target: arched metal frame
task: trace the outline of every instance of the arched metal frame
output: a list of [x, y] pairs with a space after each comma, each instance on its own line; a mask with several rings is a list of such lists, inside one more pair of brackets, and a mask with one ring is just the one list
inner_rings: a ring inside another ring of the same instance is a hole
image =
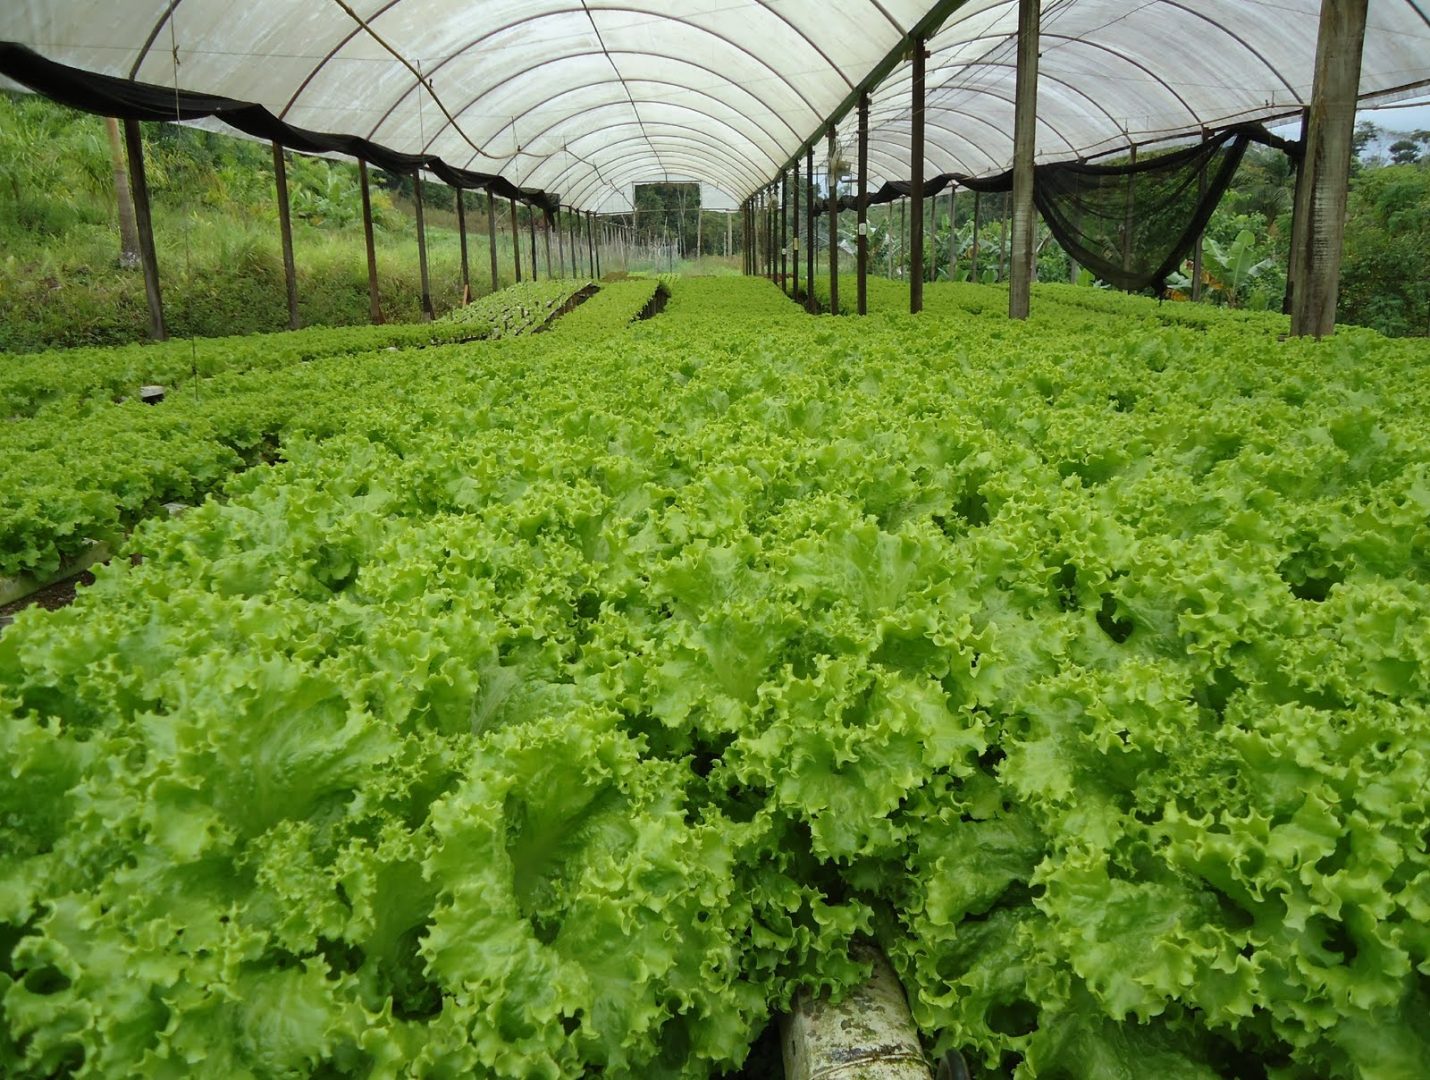
[[[925, 158], [935, 170], [989, 175], [1010, 164], [1017, 0], [718, 0], [501, 0], [466, 6], [428, 0], [353, 0], [317, 5], [291, 0], [257, 0], [238, 18], [229, 0], [111, 0], [108, 18], [96, 18], [90, 0], [14, 0], [0, 8], [0, 40], [20, 41], [53, 59], [90, 70], [258, 102], [294, 125], [363, 135], [397, 150], [435, 154], [452, 163], [560, 195], [564, 203], [588, 210], [621, 201], [628, 184], [691, 175], [741, 201], [814, 146], [817, 164], [824, 164], [824, 132], [835, 117], [840, 153], [854, 145], [853, 97], [869, 89], [871, 181], [909, 176], [909, 65], [893, 63], [917, 27], [928, 34]], [[1244, 121], [1292, 115], [1308, 104], [1320, 0], [1042, 0], [1038, 160], [1084, 158]], [[1361, 96], [1392, 96], [1430, 85], [1430, 1], [1379, 0], [1366, 37]]]

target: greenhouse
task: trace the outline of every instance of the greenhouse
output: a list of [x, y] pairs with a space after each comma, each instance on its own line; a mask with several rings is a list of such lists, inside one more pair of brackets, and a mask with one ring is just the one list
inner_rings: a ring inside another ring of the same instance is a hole
[[497, 0], [11, 1], [0, 10], [0, 1069], [4, 1077], [692, 1078], [822, 1080], [1421, 1080], [1430, 1075], [1430, 137], [1430, 5], [1423, 0]]

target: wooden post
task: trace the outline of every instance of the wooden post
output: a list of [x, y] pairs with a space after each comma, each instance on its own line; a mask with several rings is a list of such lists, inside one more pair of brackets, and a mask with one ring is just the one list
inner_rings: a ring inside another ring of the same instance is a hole
[[899, 202], [899, 215], [898, 258], [900, 272], [906, 282], [908, 279], [903, 266], [908, 254], [908, 246], [906, 240], [907, 224], [906, 220], [908, 199], [903, 197]]
[[580, 275], [579, 262], [579, 211], [573, 210], [568, 216], [569, 222], [570, 240], [572, 263], [572, 276], [577, 279]]
[[522, 279], [520, 253], [520, 241], [517, 203], [514, 196], [509, 197], [510, 207], [515, 281], [519, 283]]
[[841, 312], [838, 295], [839, 277], [838, 254], [838, 176], [835, 168], [836, 142], [834, 125], [830, 123], [827, 134], [827, 188], [828, 210], [830, 288], [830, 313], [837, 315]]
[[284, 267], [288, 312], [288, 328], [295, 331], [299, 325], [296, 273], [293, 245], [289, 196], [286, 175], [286, 164], [281, 144], [275, 141], [272, 145], [282, 253]]
[[151, 211], [139, 121], [126, 119], [124, 123], [124, 132], [140, 253], [149, 312], [149, 335], [152, 340], [166, 340], [168, 336], [164, 319], [156, 253], [153, 236]]
[[733, 252], [733, 214], [726, 214], [726, 225], [725, 246], [724, 255], [728, 258]]
[[1293, 204], [1288, 256], [1286, 289], [1283, 298], [1283, 314], [1292, 314], [1295, 291], [1295, 274], [1303, 256], [1303, 242], [1308, 224], [1310, 185], [1305, 182], [1307, 171], [1305, 165], [1309, 131], [1309, 109], [1302, 109], [1299, 143], [1300, 160], [1293, 163], [1296, 171], [1293, 193]]
[[926, 273], [926, 281], [930, 283], [937, 281], [937, 263], [938, 253], [936, 219], [937, 197], [932, 195], [928, 199], [929, 210], [927, 224], [929, 248], [929, 263]]
[[492, 293], [499, 291], [499, 269], [498, 262], [494, 199], [493, 193], [489, 189], [486, 194], [487, 222], [491, 284]]
[[[1198, 233], [1193, 250], [1191, 300], [1198, 303], [1203, 297], [1203, 254], [1205, 231]], [[1206, 167], [1204, 162], [1198, 173], [1198, 190], [1199, 202], [1205, 198], [1207, 186]], [[1288, 275], [1287, 294], [1292, 286]], [[1074, 279], [1076, 278], [1076, 266], [1074, 262]], [[1298, 187], [1301, 174], [1298, 169]], [[1292, 240], [1294, 248], [1294, 236]]]
[[533, 282], [539, 280], [535, 223], [536, 207], [532, 204], [528, 209], [528, 229], [530, 248], [530, 260], [531, 278]]
[[561, 212], [559, 207], [555, 219], [555, 230], [557, 239], [558, 257], [558, 261], [561, 269], [561, 273], [564, 277], [566, 268], [565, 253], [565, 240], [561, 225]]
[[414, 206], [415, 204], [421, 290], [421, 304], [425, 320], [430, 321], [434, 315], [430, 289], [425, 230], [424, 208], [420, 173], [414, 173]]
[[978, 262], [980, 238], [979, 233], [981, 223], [980, 219], [981, 203], [981, 192], [975, 189], [974, 196], [973, 228], [971, 250], [971, 281], [978, 283]]
[[590, 268], [592, 277], [596, 278], [599, 276], [596, 269], [594, 247], [594, 239], [592, 233], [592, 214], [588, 211], [586, 215], [588, 255], [588, 264]]
[[[1132, 258], [1132, 240], [1134, 231], [1135, 211], [1135, 175], [1129, 175], [1125, 204], [1122, 243], [1122, 268], [1125, 272], [1130, 270]], [[1134, 144], [1130, 149], [1128, 161], [1129, 166], [1137, 164], [1137, 148]]]
[[1015, 319], [1025, 319], [1029, 316], [1031, 282], [1033, 275], [1034, 241], [1036, 214], [1034, 203], [1034, 170], [1037, 96], [1038, 90], [1039, 0], [1019, 0], [1018, 14], [1017, 61], [1015, 81], [1015, 123], [1014, 128], [1011, 280], [1009, 294], [1009, 316]]
[[910, 242], [911, 267], [910, 272], [910, 312], [915, 315], [923, 309], [923, 205], [925, 126], [925, 74], [926, 52], [924, 40], [918, 37], [914, 40], [911, 103], [911, 171]]
[[956, 279], [957, 265], [956, 197], [956, 187], [950, 184], [949, 198], [950, 230], [948, 252], [948, 278], [951, 282]]
[[787, 172], [782, 169], [778, 181], [780, 194], [779, 213], [780, 287], [782, 292], [788, 292], [789, 247], [788, 234], [788, 193]]
[[551, 258], [550, 225], [550, 212], [542, 211], [542, 235], [546, 268], [548, 279], [554, 279], [559, 275], [553, 272], [553, 266]]
[[813, 147], [812, 142], [806, 153], [806, 227], [805, 232], [807, 240], [806, 259], [806, 284], [807, 310], [813, 314], [818, 313], [818, 301], [816, 296], [814, 266], [815, 256], [814, 208]]
[[366, 160], [359, 159], [359, 173], [365, 244], [368, 272], [370, 311], [370, 321], [375, 325], [385, 322], [381, 309], [375, 251], [374, 231], [371, 208], [370, 185]]
[[132, 269], [141, 266], [137, 228], [135, 221], [133, 198], [129, 182], [127, 164], [117, 118], [105, 117], [106, 136], [110, 152], [121, 243], [118, 264], [122, 269]]
[[455, 191], [457, 216], [459, 231], [461, 283], [462, 289], [462, 301], [464, 305], [469, 302], [471, 294], [469, 264], [468, 243], [464, 202], [464, 190], [456, 187]]
[[868, 224], [868, 152], [869, 96], [867, 91], [860, 94], [857, 116], [858, 129], [857, 138], [857, 189], [856, 193], [857, 233], [856, 241], [857, 257], [857, 314], [867, 316]]
[[[601, 231], [597, 228], [594, 243], [595, 275], [596, 279], [600, 280], [602, 276], [601, 257]], [[594, 224], [595, 218], [595, 212], [591, 211], [591, 219]]]
[[798, 296], [800, 290], [801, 240], [801, 213], [800, 209], [801, 181], [800, 170], [797, 163], [792, 170], [793, 179], [792, 196], [792, 285], [791, 296]]
[[1322, 0], [1315, 69], [1303, 169], [1308, 190], [1293, 276], [1292, 333], [1320, 338], [1334, 332], [1354, 124], [1363, 49], [1368, 0]]

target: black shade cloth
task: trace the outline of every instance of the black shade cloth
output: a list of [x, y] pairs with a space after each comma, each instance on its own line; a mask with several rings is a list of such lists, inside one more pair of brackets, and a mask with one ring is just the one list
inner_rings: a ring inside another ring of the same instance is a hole
[[[1039, 165], [1034, 169], [1034, 201], [1052, 233], [1070, 256], [1102, 280], [1131, 292], [1151, 287], [1162, 290], [1169, 275], [1181, 264], [1210, 218], [1231, 181], [1250, 141], [1260, 142], [1300, 158], [1300, 145], [1272, 136], [1258, 125], [1240, 125], [1225, 129], [1198, 144], [1134, 162], [1110, 165], [1074, 162]], [[923, 187], [923, 197], [931, 197], [953, 184], [977, 192], [1007, 192], [1012, 190], [1012, 170], [981, 179], [949, 173], [927, 180]], [[914, 189], [908, 181], [890, 181], [868, 196], [868, 204], [875, 205], [910, 196]], [[857, 210], [857, 197], [845, 195], [838, 200], [840, 210]], [[828, 212], [828, 199], [816, 200], [817, 212]]]
[[500, 176], [457, 169], [436, 156], [400, 153], [358, 136], [317, 132], [287, 124], [261, 105], [224, 97], [97, 74], [51, 61], [18, 42], [0, 42], [0, 73], [34, 91], [70, 107], [119, 119], [158, 121], [192, 120], [213, 117], [253, 137], [305, 153], [339, 153], [367, 161], [393, 173], [414, 174], [423, 168], [454, 188], [483, 189], [498, 197], [514, 198], [552, 213], [560, 208], [560, 196], [533, 189], [521, 188]]

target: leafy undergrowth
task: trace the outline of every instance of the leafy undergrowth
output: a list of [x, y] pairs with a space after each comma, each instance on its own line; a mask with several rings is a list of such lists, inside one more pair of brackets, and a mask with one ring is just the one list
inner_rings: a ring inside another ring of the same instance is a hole
[[894, 957], [931, 1050], [958, 1047], [989, 1077], [1411, 1078], [1428, 1074], [1430, 864], [1424, 847], [1430, 735], [1430, 450], [1426, 348], [1362, 335], [1282, 343], [1239, 326], [1019, 325], [960, 309], [915, 318], [811, 319], [766, 283], [676, 281], [666, 315], [599, 340], [558, 334], [299, 367], [310, 396], [347, 395], [329, 431], [285, 434], [280, 465], [245, 472], [184, 518], [140, 527], [141, 566], [109, 566], [70, 609], [20, 614], [0, 645], [0, 1072], [17, 1076], [274, 1076], [701, 1077], [734, 1067], [795, 988], [850, 985], [849, 941], [871, 935]]

